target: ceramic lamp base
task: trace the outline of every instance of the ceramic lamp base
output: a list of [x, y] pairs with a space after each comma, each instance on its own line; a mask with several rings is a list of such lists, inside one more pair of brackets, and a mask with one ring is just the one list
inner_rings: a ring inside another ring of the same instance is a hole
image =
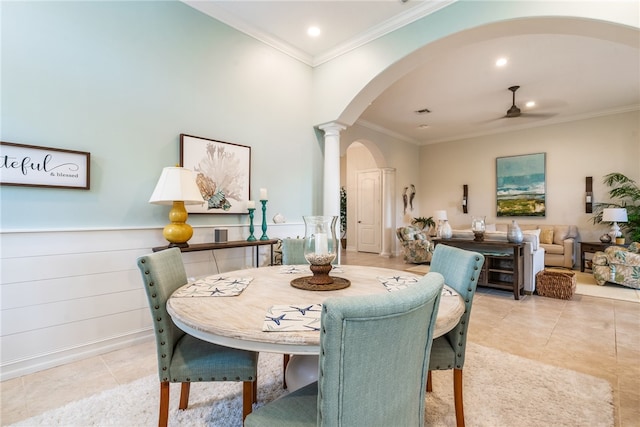
[[163, 235], [166, 240], [170, 242], [170, 247], [188, 247], [187, 241], [193, 236], [193, 228], [186, 222], [188, 215], [183, 201], [174, 201], [173, 206], [169, 213], [169, 218], [172, 222], [163, 228]]

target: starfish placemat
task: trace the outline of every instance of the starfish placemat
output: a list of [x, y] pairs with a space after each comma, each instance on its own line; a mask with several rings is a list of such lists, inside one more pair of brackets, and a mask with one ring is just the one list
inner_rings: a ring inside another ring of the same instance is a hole
[[320, 320], [322, 304], [302, 304], [298, 305], [275, 305], [269, 308], [265, 316], [262, 331], [319, 331], [320, 325]]
[[237, 296], [246, 288], [253, 279], [252, 277], [232, 277], [216, 275], [199, 279], [194, 282], [179, 289], [171, 296], [176, 297], [220, 297]]
[[385, 277], [379, 276], [377, 278], [384, 287], [389, 291], [394, 291], [404, 289], [418, 281], [420, 277], [414, 276], [389, 276]]

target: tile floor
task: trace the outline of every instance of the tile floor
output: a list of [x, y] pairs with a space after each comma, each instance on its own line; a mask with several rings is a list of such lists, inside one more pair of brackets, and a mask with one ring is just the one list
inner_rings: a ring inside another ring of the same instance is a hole
[[[516, 302], [509, 292], [480, 288], [474, 301], [469, 336], [470, 341], [524, 357], [603, 378], [610, 382], [614, 391], [615, 427], [640, 426], [640, 304], [609, 299], [576, 295], [569, 301], [527, 295]], [[155, 374], [155, 346], [153, 340], [141, 344], [0, 383], [1, 415], [0, 422], [3, 426], [22, 420], [81, 398], [151, 374]], [[407, 265], [399, 258], [384, 258], [374, 254], [348, 253], [343, 256], [342, 263], [405, 269]]]

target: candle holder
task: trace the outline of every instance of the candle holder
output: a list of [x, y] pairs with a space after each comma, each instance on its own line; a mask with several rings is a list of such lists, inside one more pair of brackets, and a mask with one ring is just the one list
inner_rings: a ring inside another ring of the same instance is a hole
[[260, 238], [261, 241], [265, 241], [270, 239], [269, 238], [266, 233], [267, 229], [266, 216], [266, 208], [267, 200], [260, 200], [260, 201], [262, 205], [262, 235]]
[[486, 228], [485, 223], [485, 216], [474, 216], [472, 219], [472, 230], [474, 234], [474, 241], [480, 242], [484, 241], [484, 236]]
[[310, 276], [297, 278], [291, 281], [291, 285], [294, 287], [307, 290], [333, 290], [342, 289], [350, 286], [350, 281], [342, 278], [329, 276], [329, 273], [332, 269], [332, 263], [336, 257], [337, 253], [337, 242], [335, 230], [338, 216], [304, 216], [305, 228], [304, 251], [305, 258], [310, 265], [310, 269], [314, 276]]
[[250, 225], [249, 227], [250, 235], [247, 239], [247, 241], [255, 241], [257, 240], [255, 236], [254, 235], [254, 223], [253, 225], [254, 214], [255, 208], [248, 208], [250, 220]]

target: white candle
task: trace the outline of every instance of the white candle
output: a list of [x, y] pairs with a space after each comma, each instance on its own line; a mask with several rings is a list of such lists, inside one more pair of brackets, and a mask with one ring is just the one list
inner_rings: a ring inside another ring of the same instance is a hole
[[267, 190], [265, 188], [261, 188], [260, 191], [260, 200], [268, 200], [267, 194]]
[[315, 236], [315, 253], [318, 254], [327, 254], [328, 252], [328, 247], [327, 234], [325, 233], [317, 233]]
[[255, 209], [255, 201], [251, 200], [247, 201], [247, 209]]

